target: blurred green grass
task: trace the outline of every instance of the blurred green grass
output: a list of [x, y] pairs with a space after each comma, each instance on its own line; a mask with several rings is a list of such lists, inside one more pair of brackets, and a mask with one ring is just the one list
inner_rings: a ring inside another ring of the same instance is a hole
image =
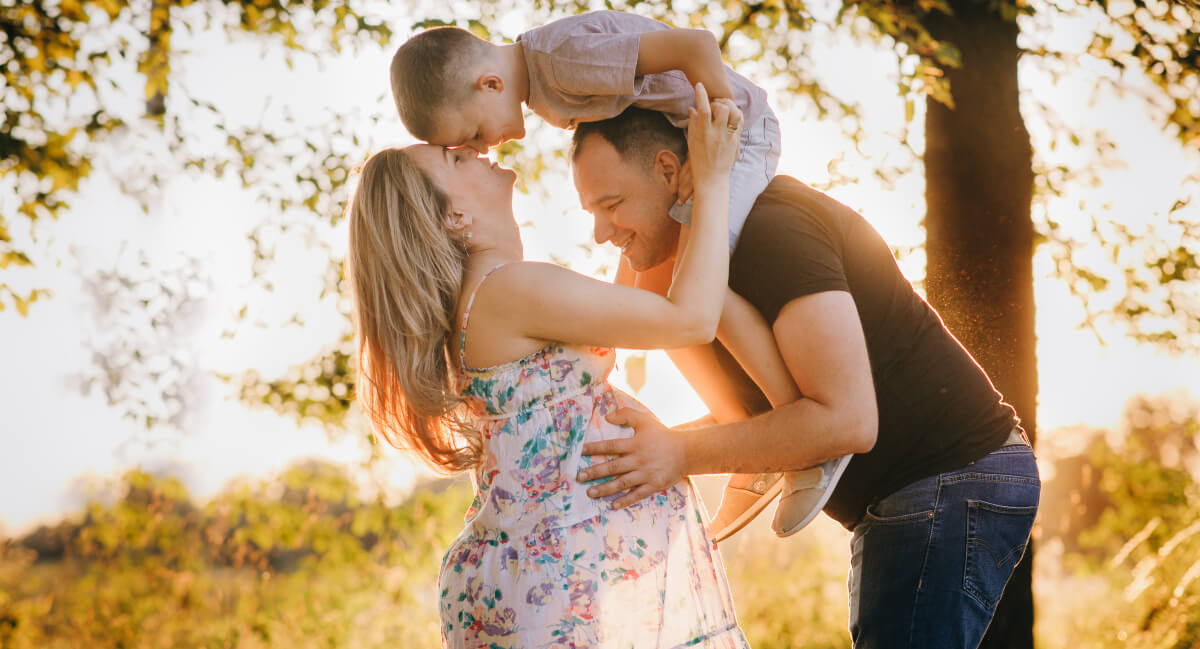
[[[435, 582], [442, 554], [458, 531], [472, 493], [464, 478], [424, 483], [398, 505], [361, 497], [347, 469], [312, 463], [297, 466], [275, 479], [234, 485], [207, 503], [196, 505], [178, 480], [131, 471], [119, 481], [115, 502], [90, 504], [84, 512], [16, 539], [0, 539], [0, 649], [225, 647], [243, 649], [275, 647], [361, 649], [439, 646]], [[1099, 433], [1082, 452], [1055, 461], [1048, 452], [1035, 567], [1036, 639], [1041, 649], [1200, 648], [1200, 489], [1193, 470], [1200, 465], [1200, 423], [1194, 417], [1162, 427], [1135, 430], [1118, 442]], [[769, 529], [771, 509], [721, 547], [740, 622], [755, 649], [793, 647], [846, 648], [848, 532], [824, 516], [793, 538], [776, 539]], [[711, 475], [694, 481], [710, 509], [718, 502], [723, 478]]]

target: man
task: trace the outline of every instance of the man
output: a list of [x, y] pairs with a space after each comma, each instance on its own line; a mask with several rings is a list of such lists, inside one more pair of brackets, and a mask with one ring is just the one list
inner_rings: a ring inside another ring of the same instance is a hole
[[[1041, 492], [1036, 463], [1017, 418], [976, 363], [899, 271], [889, 247], [859, 214], [794, 179], [779, 175], [769, 184], [750, 213], [730, 261], [730, 285], [769, 322], [784, 361], [803, 398], [764, 412], [760, 400], [747, 399], [743, 376], [713, 362], [721, 356], [711, 350], [671, 350], [690, 382], [708, 386], [700, 393], [738, 399], [753, 418], [681, 431], [668, 430], [648, 414], [623, 409], [612, 420], [635, 427], [635, 437], [589, 444], [583, 452], [614, 457], [580, 473], [578, 480], [615, 479], [588, 489], [593, 498], [625, 492], [613, 505], [620, 508], [693, 474], [774, 472], [803, 469], [845, 454], [856, 453], [823, 511], [853, 531], [850, 588], [850, 631], [855, 647], [977, 647], [1006, 584], [1027, 543]], [[615, 119], [579, 125], [573, 139], [574, 180], [584, 207], [594, 214], [596, 240], [623, 242], [623, 254], [639, 269], [661, 268], [672, 261], [678, 229], [666, 209], [691, 195], [685, 148], [672, 147], [647, 152], [622, 134], [653, 127], [682, 140], [682, 134], [656, 115], [632, 108]]]

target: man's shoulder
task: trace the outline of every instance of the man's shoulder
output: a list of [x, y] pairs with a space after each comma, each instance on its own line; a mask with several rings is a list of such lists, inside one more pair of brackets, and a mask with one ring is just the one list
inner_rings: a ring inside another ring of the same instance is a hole
[[825, 207], [822, 199], [825, 195], [793, 177], [780, 174], [774, 177], [753, 204], [743, 229], [774, 229], [783, 223], [799, 220], [807, 220], [819, 216]]
[[769, 183], [760, 195], [759, 200], [766, 206], [774, 206], [781, 203], [786, 204], [790, 203], [801, 206], [811, 203], [817, 203], [825, 195], [793, 177], [783, 174], [777, 174]]
[[747, 221], [747, 227], [753, 222], [762, 227], [770, 223], [783, 220], [817, 221], [829, 225], [837, 223], [846, 224], [848, 219], [863, 218], [853, 209], [841, 203], [832, 197], [790, 176], [779, 174], [774, 177], [757, 199], [750, 212]]

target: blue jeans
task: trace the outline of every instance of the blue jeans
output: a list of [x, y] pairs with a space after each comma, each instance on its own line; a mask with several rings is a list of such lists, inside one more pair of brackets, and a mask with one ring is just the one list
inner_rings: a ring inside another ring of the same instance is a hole
[[976, 648], [981, 641], [1012, 572], [1025, 551], [1040, 499], [1040, 480], [1032, 449], [1023, 444], [1003, 447], [962, 468], [914, 482], [869, 507], [863, 520], [853, 529], [851, 567], [848, 583], [850, 598], [849, 632], [855, 649], [904, 648]]

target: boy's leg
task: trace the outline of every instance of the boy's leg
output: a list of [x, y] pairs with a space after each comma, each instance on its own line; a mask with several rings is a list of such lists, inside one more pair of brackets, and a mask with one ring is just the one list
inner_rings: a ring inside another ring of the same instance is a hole
[[[740, 137], [738, 157], [731, 170], [730, 181], [729, 243], [731, 255], [750, 210], [758, 197], [775, 175], [781, 150], [780, 130], [777, 118], [769, 107], [765, 107], [762, 114], [754, 123], [746, 124]], [[783, 473], [764, 473], [760, 474], [733, 474], [724, 491], [721, 503], [711, 523], [713, 540], [719, 542], [740, 530], [762, 511], [781, 491]], [[673, 219], [685, 225], [691, 225], [691, 200], [683, 205], [673, 205], [669, 213]]]
[[1041, 492], [1035, 458], [1027, 445], [1005, 446], [965, 468], [918, 481], [875, 503], [853, 533], [850, 581], [850, 635], [856, 649], [936, 647], [975, 649], [985, 633], [1006, 584], [1027, 543]]
[[[730, 249], [731, 254], [746, 219], [755, 201], [776, 173], [781, 150], [780, 130], [778, 120], [770, 108], [766, 107], [761, 115], [754, 123], [745, 125], [740, 137], [738, 157], [731, 170], [730, 181], [730, 201], [729, 224]], [[691, 225], [691, 200], [682, 205], [673, 205], [669, 211], [671, 217], [681, 224]]]
[[753, 123], [745, 126], [740, 139], [739, 155], [731, 170], [730, 181], [730, 209], [729, 216], [730, 248], [732, 252], [750, 211], [758, 197], [776, 173], [781, 151], [781, 138], [779, 124], [776, 117], [769, 107], [765, 107], [761, 116]]

